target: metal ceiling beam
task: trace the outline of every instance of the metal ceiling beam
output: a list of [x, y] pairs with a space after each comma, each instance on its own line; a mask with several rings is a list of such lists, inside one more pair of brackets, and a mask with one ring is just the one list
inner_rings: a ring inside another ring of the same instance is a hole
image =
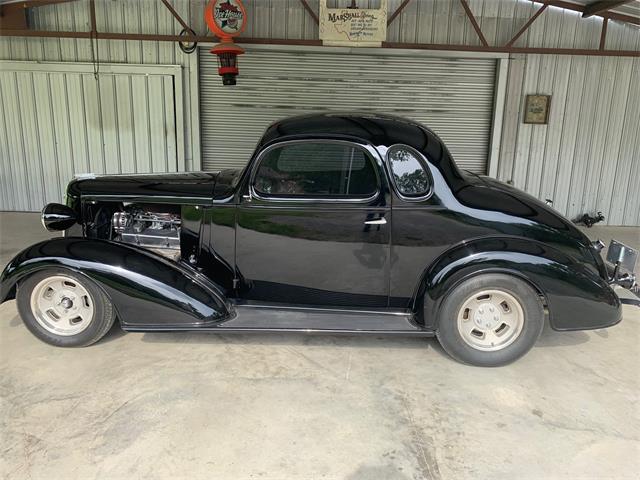
[[27, 29], [29, 25], [27, 19], [26, 11], [20, 4], [0, 4], [0, 32], [4, 29]]
[[[428, 50], [457, 51], [518, 54], [542, 54], [563, 55], [586, 56], [604, 56], [627, 57], [640, 57], [640, 52], [633, 50], [608, 50], [586, 49], [558, 48], [541, 48], [519, 47], [491, 47], [463, 45], [421, 44], [390, 42], [382, 42], [382, 48], [390, 48]], [[238, 43], [242, 43], [241, 38]]]
[[402, 11], [411, 0], [404, 0], [392, 14], [388, 19], [387, 24], [388, 27], [396, 18]]
[[319, 26], [319, 20], [318, 16], [309, 5], [307, 1], [308, 0], [300, 0], [301, 3], [305, 9], [312, 17], [317, 26], [318, 24]]
[[27, 9], [34, 7], [46, 6], [46, 5], [70, 2], [76, 0], [28, 0], [9, 2], [3, 2], [0, 0], [0, 30], [7, 28], [12, 29], [19, 29], [28, 28]]
[[[464, 51], [498, 53], [548, 54], [610, 56], [640, 57], [640, 52], [633, 50], [610, 50], [561, 48], [497, 47], [478, 45], [427, 44], [421, 43], [387, 42], [382, 42], [382, 48], [454, 51]], [[216, 37], [210, 36], [142, 34], [138, 34], [107, 32], [103, 32], [98, 35], [100, 39], [143, 41], [197, 42], [202, 43], [208, 42], [217, 43]], [[0, 31], [1, 36], [91, 39], [92, 32], [17, 30], [4, 29]], [[306, 40], [259, 38], [248, 38], [239, 37], [235, 41], [240, 44], [306, 45], [311, 46], [322, 46], [322, 42], [318, 40]]]
[[8, 3], [5, 5], [15, 4], [19, 4], [23, 8], [28, 8], [46, 6], [51, 4], [68, 3], [77, 0], [28, 0], [24, 1]]
[[97, 39], [97, 24], [96, 19], [95, 0], [89, 0], [90, 23], [91, 27], [91, 32]]
[[181, 17], [178, 13], [168, 1], [169, 0], [161, 0], [162, 2], [165, 6], [170, 12], [173, 16], [180, 24], [183, 28], [185, 30], [190, 30], [192, 31], [189, 26]]
[[[581, 5], [562, 0], [530, 0], [535, 3], [545, 4], [556, 7], [583, 13], [585, 8]], [[608, 11], [608, 12], [596, 15], [614, 20], [637, 25], [640, 25], [640, 18]]]
[[601, 29], [601, 33], [599, 46], [599, 50], [604, 50], [606, 42], [607, 29], [608, 23], [608, 18], [604, 18], [603, 21]]
[[539, 16], [546, 10], [548, 6], [547, 4], [543, 4], [529, 20], [525, 24], [514, 36], [504, 47], [511, 47]]
[[459, 0], [463, 7], [467, 16], [471, 22], [474, 29], [479, 37], [481, 42], [485, 47], [489, 45], [481, 30], [466, 0]]
[[600, 0], [588, 4], [585, 6], [582, 15], [583, 18], [587, 18], [594, 15], [598, 15], [604, 13], [617, 7], [631, 2], [632, 0], [613, 1], [611, 0]]

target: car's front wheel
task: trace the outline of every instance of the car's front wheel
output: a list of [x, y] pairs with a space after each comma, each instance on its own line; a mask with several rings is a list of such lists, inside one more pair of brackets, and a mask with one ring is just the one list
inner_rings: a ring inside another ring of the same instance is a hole
[[115, 316], [111, 301], [98, 285], [83, 275], [64, 269], [47, 269], [32, 274], [19, 283], [17, 293], [17, 305], [20, 315], [28, 329], [37, 337], [47, 343], [63, 347], [76, 347], [87, 346], [94, 343], [104, 336], [113, 324]]
[[524, 355], [531, 349], [539, 337], [544, 324], [544, 309], [537, 292], [525, 282], [515, 277], [501, 274], [485, 274], [468, 279], [457, 286], [444, 300], [439, 317], [437, 336], [445, 351], [461, 362], [479, 366], [501, 366], [512, 362]]

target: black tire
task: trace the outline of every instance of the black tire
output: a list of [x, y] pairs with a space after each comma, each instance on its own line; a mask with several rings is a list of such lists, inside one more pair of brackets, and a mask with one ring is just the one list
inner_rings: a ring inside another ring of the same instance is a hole
[[[27, 328], [38, 338], [48, 344], [61, 347], [81, 347], [88, 346], [98, 341], [109, 331], [115, 320], [115, 313], [110, 299], [99, 286], [89, 278], [75, 272], [60, 268], [41, 270], [20, 281], [17, 290], [16, 300], [19, 313]], [[58, 335], [48, 330], [36, 319], [36, 315], [31, 306], [31, 297], [34, 290], [41, 281], [54, 276], [64, 276], [81, 285], [89, 294], [93, 309], [93, 314], [86, 327], [77, 334], [65, 335]]]
[[[502, 366], [511, 363], [524, 355], [531, 349], [538, 339], [544, 326], [544, 308], [537, 292], [527, 283], [513, 276], [501, 274], [485, 274], [476, 276], [464, 281], [455, 287], [446, 297], [439, 311], [437, 338], [444, 349], [450, 356], [459, 361], [470, 365], [488, 367]], [[458, 316], [467, 300], [475, 294], [494, 289], [508, 293], [518, 301], [523, 313], [522, 329], [512, 342], [499, 350], [491, 351], [484, 351], [470, 345], [463, 337], [458, 328]]]

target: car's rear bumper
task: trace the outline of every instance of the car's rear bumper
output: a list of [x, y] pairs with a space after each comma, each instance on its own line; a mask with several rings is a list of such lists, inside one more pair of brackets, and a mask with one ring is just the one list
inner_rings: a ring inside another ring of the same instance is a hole
[[612, 263], [607, 262], [605, 263], [609, 279], [610, 285], [617, 285], [625, 289], [633, 291], [637, 291], [638, 289], [637, 278], [635, 273], [625, 272], [621, 274], [616, 272], [616, 268]]

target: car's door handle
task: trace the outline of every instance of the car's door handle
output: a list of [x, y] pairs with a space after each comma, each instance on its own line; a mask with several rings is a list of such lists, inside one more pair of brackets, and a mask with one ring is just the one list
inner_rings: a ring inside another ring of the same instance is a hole
[[367, 225], [383, 225], [387, 223], [386, 219], [384, 218], [377, 218], [379, 219], [365, 221], [364, 224]]

